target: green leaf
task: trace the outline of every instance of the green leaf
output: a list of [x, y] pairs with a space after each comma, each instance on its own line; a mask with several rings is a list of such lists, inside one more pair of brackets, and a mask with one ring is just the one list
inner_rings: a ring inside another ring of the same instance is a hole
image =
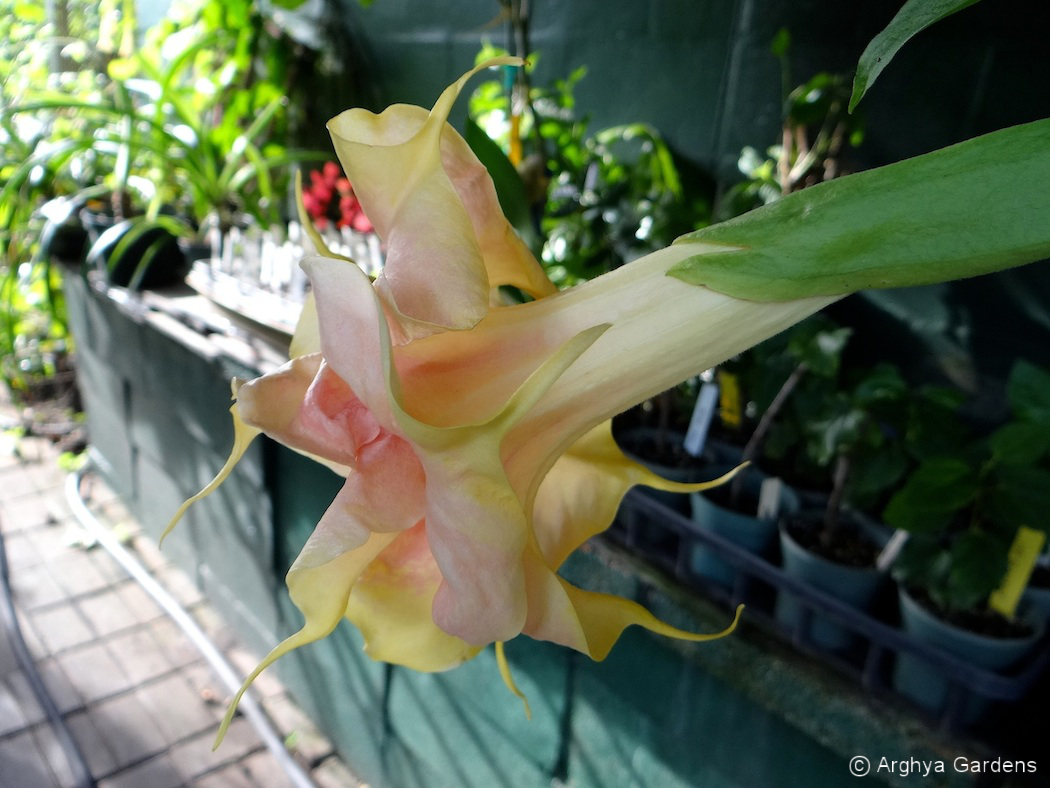
[[815, 462], [822, 466], [829, 466], [838, 455], [845, 451], [859, 440], [860, 430], [865, 421], [865, 414], [861, 411], [852, 409], [823, 420], [813, 422], [807, 426], [814, 439], [810, 447], [810, 452]]
[[1050, 532], [1050, 523], [1047, 519], [1047, 513], [1050, 509], [1050, 471], [1040, 467], [1026, 466], [1004, 466], [997, 467], [990, 488], [982, 501], [982, 514], [988, 522], [998, 527], [999, 531], [1011, 537], [1021, 525]]
[[864, 507], [876, 501], [880, 495], [897, 485], [908, 469], [908, 460], [902, 449], [896, 445], [884, 445], [880, 450], [857, 454], [853, 461], [852, 474], [849, 484], [848, 493], [850, 503], [856, 506]]
[[853, 398], [858, 405], [864, 408], [870, 408], [876, 405], [902, 401], [908, 394], [907, 386], [898, 369], [891, 364], [882, 363], [875, 366], [869, 373], [864, 376], [854, 389]]
[[881, 72], [905, 43], [917, 33], [938, 21], [977, 2], [979, 0], [909, 0], [891, 21], [887, 27], [872, 40], [861, 55], [848, 108], [851, 113], [865, 93], [875, 82]]
[[1045, 185], [1050, 179], [1050, 120], [1042, 120], [989, 134], [912, 159], [818, 184], [731, 220], [678, 238], [676, 244], [703, 243], [737, 247], [723, 252], [697, 254], [672, 267], [668, 275], [742, 299], [757, 301], [787, 301], [813, 296], [837, 296], [863, 289], [921, 285], [985, 274], [1050, 257], [1050, 224], [1045, 220], [1050, 204]]
[[812, 374], [831, 379], [838, 374], [841, 355], [852, 333], [851, 328], [824, 328], [817, 324], [806, 323], [792, 334], [787, 351], [801, 362], [805, 363]]
[[107, 72], [110, 78], [118, 82], [125, 82], [135, 77], [138, 72], [139, 64], [138, 60], [131, 58], [117, 58], [110, 61], [107, 67]]
[[1007, 383], [1007, 395], [1014, 413], [1021, 419], [1050, 426], [1050, 372], [1022, 359], [1014, 364]]
[[951, 568], [951, 559], [947, 548], [936, 538], [924, 535], [912, 535], [907, 539], [901, 552], [893, 564], [892, 575], [897, 582], [906, 588], [921, 588], [926, 590], [932, 598], [943, 597], [937, 590], [944, 585]]
[[780, 58], [785, 57], [789, 51], [791, 43], [791, 38], [790, 31], [786, 28], [780, 28], [774, 36], [771, 43], [770, 50], [775, 57]]
[[995, 460], [1004, 464], [1024, 466], [1033, 464], [1050, 450], [1050, 427], [1017, 422], [1011, 422], [995, 431], [988, 440]]
[[23, 22], [34, 23], [43, 23], [46, 19], [45, 8], [44, 4], [27, 2], [16, 2], [13, 7], [13, 13], [16, 18]]
[[907, 424], [905, 431], [905, 445], [909, 454], [920, 461], [940, 456], [957, 456], [971, 439], [971, 432], [958, 415], [958, 410], [966, 399], [960, 390], [928, 386], [920, 389], [918, 395], [910, 398]]
[[972, 502], [976, 493], [977, 481], [976, 474], [966, 462], [952, 458], [939, 458], [925, 461], [912, 474], [902, 489], [895, 494], [888, 504], [883, 516], [888, 525], [915, 533], [933, 533], [947, 526], [952, 520], [957, 512]]
[[464, 138], [475, 154], [488, 171], [493, 180], [500, 206], [508, 220], [531, 248], [535, 236], [524, 183], [514, 166], [496, 143], [472, 120], [468, 118], [466, 122]]
[[1010, 543], [986, 533], [972, 529], [958, 537], [951, 550], [951, 568], [945, 589], [947, 606], [956, 609], [969, 609], [984, 603], [988, 597], [1000, 584], [1007, 568], [1007, 556]]

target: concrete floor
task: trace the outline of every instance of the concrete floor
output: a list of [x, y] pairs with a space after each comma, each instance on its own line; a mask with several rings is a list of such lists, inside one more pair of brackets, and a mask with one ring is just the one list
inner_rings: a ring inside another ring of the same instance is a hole
[[[64, 497], [65, 472], [59, 468], [57, 449], [47, 439], [0, 431], [0, 515], [17, 615], [32, 657], [100, 787], [161, 788], [187, 785], [218, 788], [290, 785], [289, 780], [246, 717], [237, 716], [217, 753], [210, 748], [229, 696], [197, 649], [159, 606], [76, 521]], [[53, 731], [14, 655], [8, 635], [0, 631], [0, 787], [41, 788], [74, 786], [74, 778]], [[88, 477], [83, 488], [91, 511], [117, 534], [143, 565], [192, 615], [242, 676], [259, 660], [246, 651], [192, 583], [144, 535], [115, 495], [96, 477]], [[257, 698], [289, 750], [319, 786], [357, 786], [361, 784], [274, 677], [264, 674], [254, 685]], [[0, 402], [0, 424], [11, 424], [18, 415], [7, 402]]]

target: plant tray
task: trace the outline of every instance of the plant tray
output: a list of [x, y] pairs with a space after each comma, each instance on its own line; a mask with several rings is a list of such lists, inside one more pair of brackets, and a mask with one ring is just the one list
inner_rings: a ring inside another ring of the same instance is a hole
[[[699, 529], [691, 519], [671, 509], [638, 488], [627, 494], [607, 537], [631, 549], [687, 585], [697, 589], [732, 609], [746, 601], [748, 618], [804, 652], [853, 677], [871, 691], [891, 693], [888, 679], [893, 660], [900, 654], [911, 655], [935, 668], [950, 684], [947, 702], [937, 721], [945, 732], [961, 727], [965, 708], [972, 697], [1004, 702], [1017, 702], [1028, 693], [1050, 662], [1050, 638], [1044, 638], [1033, 657], [1010, 676], [983, 669], [929, 645], [917, 641], [897, 626], [897, 607], [888, 604], [869, 615], [832, 596], [787, 575], [776, 563], [751, 553], [714, 532]], [[856, 636], [857, 646], [845, 654], [828, 651], [815, 644], [810, 634], [814, 616], [825, 616]], [[693, 572], [691, 558], [698, 545], [720, 558], [737, 570], [735, 584], [729, 590]], [[801, 608], [801, 614], [790, 629], [779, 623], [773, 615], [773, 601], [779, 593], [790, 593]]]

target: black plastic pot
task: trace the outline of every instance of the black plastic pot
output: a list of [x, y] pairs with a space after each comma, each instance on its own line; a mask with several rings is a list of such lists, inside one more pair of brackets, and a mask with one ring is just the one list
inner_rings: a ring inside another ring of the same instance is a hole
[[161, 226], [145, 224], [138, 220], [125, 220], [104, 231], [91, 247], [86, 258], [88, 266], [105, 272], [109, 282], [114, 285], [136, 289], [151, 289], [174, 284], [182, 280], [187, 270], [186, 262], [174, 235]]

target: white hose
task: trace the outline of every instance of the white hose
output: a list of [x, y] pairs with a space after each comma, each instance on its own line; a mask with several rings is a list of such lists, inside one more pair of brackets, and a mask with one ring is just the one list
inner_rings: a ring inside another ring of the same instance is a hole
[[[189, 614], [154, 578], [142, 565], [107, 529], [102, 526], [87, 507], [80, 493], [80, 482], [91, 466], [86, 466], [68, 476], [66, 483], [66, 496], [75, 517], [85, 529], [121, 566], [167, 614], [201, 653], [228, 692], [232, 694], [240, 688], [241, 682], [231, 665]], [[315, 783], [288, 751], [266, 715], [252, 695], [246, 692], [239, 705], [239, 710], [248, 720], [296, 788], [317, 788]]]

